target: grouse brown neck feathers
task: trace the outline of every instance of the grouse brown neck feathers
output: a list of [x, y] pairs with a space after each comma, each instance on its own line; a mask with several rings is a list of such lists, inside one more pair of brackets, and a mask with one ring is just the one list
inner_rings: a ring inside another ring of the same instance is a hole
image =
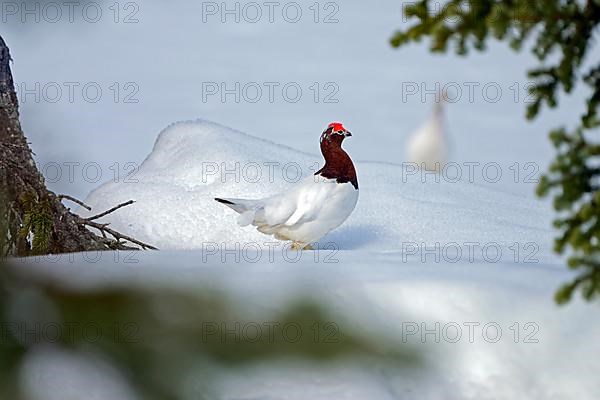
[[341, 147], [343, 140], [352, 134], [343, 128], [342, 124], [336, 123], [331, 123], [328, 127], [321, 135], [320, 146], [322, 154], [325, 160], [325, 165], [314, 175], [320, 175], [326, 178], [335, 179], [337, 183], [345, 183], [349, 182], [353, 185], [355, 189], [358, 189], [358, 183], [355, 168], [351, 159], [347, 153]]

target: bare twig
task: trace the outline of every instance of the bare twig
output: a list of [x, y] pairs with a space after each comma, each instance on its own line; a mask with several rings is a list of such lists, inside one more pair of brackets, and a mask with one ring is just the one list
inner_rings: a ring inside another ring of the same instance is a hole
[[[123, 241], [129, 242], [138, 246], [144, 250], [158, 250], [157, 248], [114, 230], [108, 227], [110, 223], [102, 223], [93, 221], [110, 214], [123, 207], [133, 204], [135, 200], [129, 200], [129, 201], [121, 203], [101, 213], [87, 218], [77, 216], [77, 222], [81, 224], [98, 230], [103, 237], [98, 239], [105, 245], [111, 249], [120, 250], [139, 250], [139, 248], [128, 246]], [[107, 234], [112, 236], [114, 239], [108, 237]]]
[[[21, 203], [21, 194], [26, 193], [33, 193], [37, 203], [44, 202], [40, 207], [44, 213], [50, 215], [52, 222], [52, 228], [47, 237], [47, 245], [42, 253], [65, 253], [77, 251], [155, 249], [154, 247], [111, 229], [107, 225], [93, 221], [133, 202], [128, 202], [86, 219], [71, 212], [60, 199], [68, 199], [90, 212], [91, 207], [68, 195], [58, 196], [47, 189], [42, 174], [35, 164], [30, 145], [22, 131], [19, 119], [18, 97], [14, 85], [10, 62], [10, 53], [4, 39], [0, 36], [0, 187], [3, 197], [0, 201], [8, 205], [9, 212], [6, 229], [1, 236], [6, 239], [8, 254], [20, 256], [32, 255], [34, 251], [27, 237], [18, 234], [27, 211]], [[4, 252], [3, 247], [0, 251], [0, 257]]]
[[57, 196], [58, 200], [61, 201], [62, 199], [66, 199], [71, 201], [83, 207], [89, 211], [93, 210], [92, 209], [92, 208], [81, 201], [71, 196], [62, 194]]
[[120, 204], [102, 213], [93, 216], [85, 219], [88, 221], [92, 221], [107, 215], [121, 208], [132, 204], [136, 201], [132, 200], [128, 201]]
[[108, 239], [104, 241], [109, 247], [113, 247], [117, 249], [124, 250], [136, 249], [125, 245], [120, 241], [123, 240], [130, 242], [139, 246], [145, 250], [159, 250], [155, 247], [150, 245], [116, 231], [112, 229], [107, 227], [108, 224], [103, 224], [92, 221], [90, 219], [80, 218], [79, 222], [83, 224], [99, 230], [106, 239], [105, 233], [109, 234], [115, 238], [115, 240]]

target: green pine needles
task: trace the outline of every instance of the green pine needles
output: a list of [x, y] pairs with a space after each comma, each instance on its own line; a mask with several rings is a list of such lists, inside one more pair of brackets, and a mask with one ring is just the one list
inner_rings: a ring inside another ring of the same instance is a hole
[[541, 64], [527, 73], [533, 84], [529, 90], [533, 102], [527, 106], [526, 117], [531, 120], [538, 115], [543, 105], [553, 108], [558, 104], [557, 97], [561, 92], [570, 93], [577, 84], [584, 85], [589, 93], [583, 111], [572, 130], [562, 127], [552, 131], [550, 137], [557, 154], [549, 169], [538, 185], [537, 194], [543, 197], [552, 195], [554, 207], [558, 214], [554, 224], [560, 233], [555, 241], [555, 251], [567, 255], [569, 267], [580, 272], [574, 280], [562, 286], [554, 297], [559, 304], [567, 303], [578, 288], [585, 299], [590, 300], [600, 294], [600, 141], [598, 136], [600, 123], [597, 113], [600, 100], [600, 62], [586, 58], [593, 43], [600, 19], [600, 0], [575, 1], [539, 0], [479, 0], [473, 1], [451, 0], [443, 4], [424, 0], [404, 5], [404, 16], [417, 22], [406, 30], [396, 32], [390, 40], [392, 46], [397, 47], [426, 38], [430, 38], [430, 51], [445, 53], [450, 45], [458, 55], [466, 55], [470, 48], [484, 52], [489, 37], [506, 42], [515, 50], [520, 50], [524, 44], [531, 44], [531, 50]]
[[27, 238], [31, 248], [32, 254], [37, 255], [46, 253], [52, 232], [53, 222], [49, 199], [39, 199], [35, 192], [31, 191], [23, 194], [20, 198], [20, 203], [24, 210], [24, 215], [18, 235], [22, 238]]

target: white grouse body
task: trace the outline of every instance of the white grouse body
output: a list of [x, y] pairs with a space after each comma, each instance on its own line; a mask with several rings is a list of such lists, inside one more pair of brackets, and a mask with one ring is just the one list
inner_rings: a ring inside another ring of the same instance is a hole
[[408, 161], [416, 164], [420, 168], [433, 171], [441, 171], [447, 162], [448, 158], [448, 145], [446, 136], [444, 132], [443, 113], [442, 102], [436, 103], [432, 114], [428, 119], [412, 136], [409, 140], [407, 146], [407, 153]]
[[341, 147], [342, 140], [351, 135], [340, 123], [331, 123], [321, 136], [321, 150], [325, 159], [325, 166], [314, 175], [306, 178], [290, 190], [266, 198], [253, 200], [246, 199], [216, 198], [217, 201], [226, 205], [240, 214], [238, 221], [241, 226], [252, 224], [261, 232], [281, 240], [291, 241], [294, 248], [302, 249], [317, 241], [331, 231], [339, 226], [347, 219], [354, 209], [358, 200], [358, 184], [354, 166], [349, 156]]

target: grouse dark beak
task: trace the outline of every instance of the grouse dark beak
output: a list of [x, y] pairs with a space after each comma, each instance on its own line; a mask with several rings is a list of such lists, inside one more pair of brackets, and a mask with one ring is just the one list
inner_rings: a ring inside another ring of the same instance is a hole
[[345, 131], [345, 132], [344, 136], [347, 137], [353, 136], [352, 135], [350, 131]]

